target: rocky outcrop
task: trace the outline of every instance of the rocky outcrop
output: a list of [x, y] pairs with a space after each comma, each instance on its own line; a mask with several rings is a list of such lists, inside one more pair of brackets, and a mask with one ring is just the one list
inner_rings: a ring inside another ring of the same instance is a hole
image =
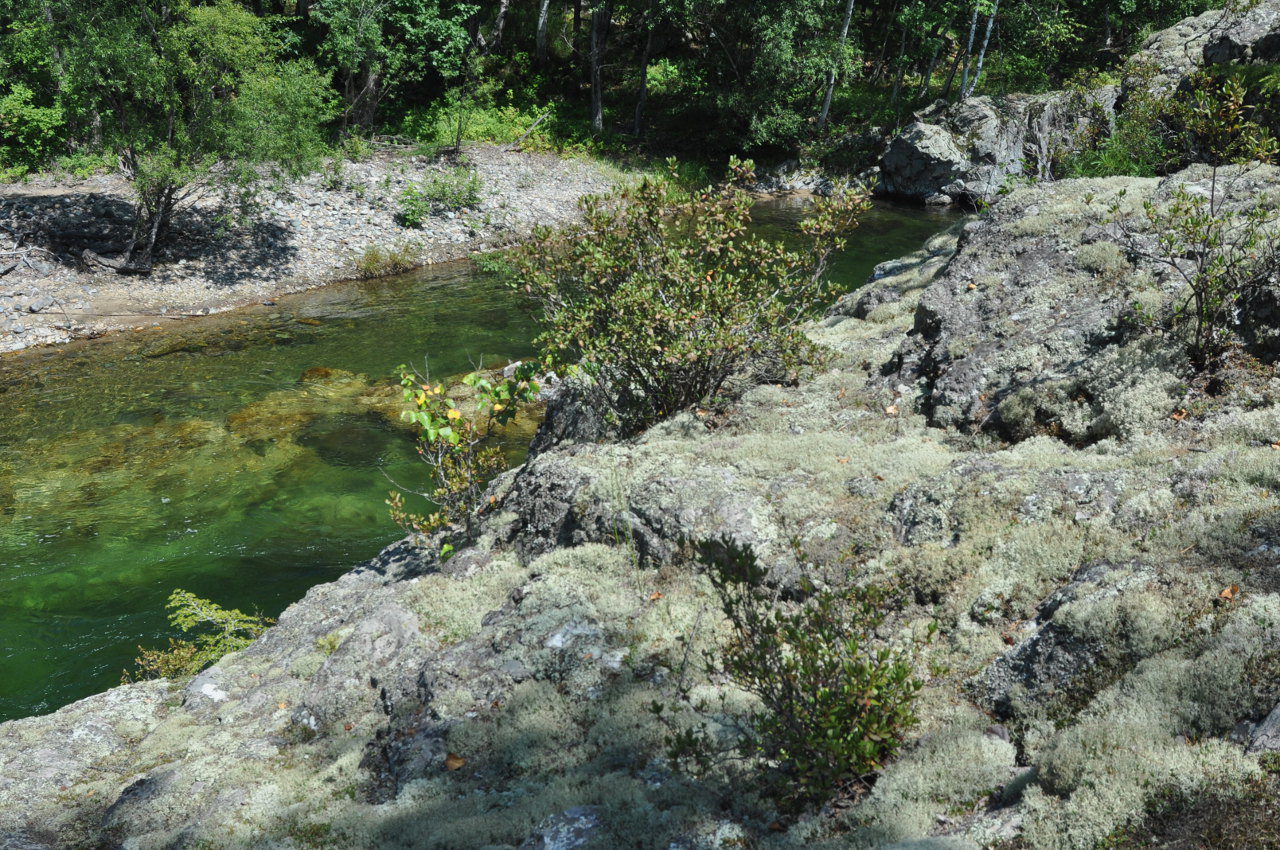
[[1171, 27], [1153, 34], [1130, 60], [1129, 67], [1136, 71], [1125, 79], [1125, 96], [1137, 85], [1151, 87], [1158, 91], [1171, 91], [1178, 88], [1188, 76], [1206, 65], [1234, 63], [1266, 63], [1280, 60], [1280, 1], [1262, 0], [1236, 11], [1212, 10], [1185, 19]]
[[[896, 353], [887, 383], [919, 385], [925, 414], [938, 426], [995, 430], [1017, 439], [1044, 432], [1079, 443], [1148, 432], [1180, 404], [1180, 376], [1185, 356], [1180, 346], [1136, 333], [1122, 320], [1135, 301], [1170, 298], [1185, 282], [1172, 267], [1148, 258], [1159, 254], [1152, 223], [1142, 210], [1147, 200], [1162, 208], [1180, 186], [1201, 193], [1209, 191], [1212, 173], [1199, 165], [1162, 180], [1129, 178], [1063, 182], [1018, 190], [1002, 201], [990, 215], [965, 227], [965, 248], [921, 299], [913, 331]], [[1280, 183], [1280, 172], [1267, 166], [1219, 175], [1218, 192], [1225, 191], [1224, 213], [1240, 213], [1254, 205], [1257, 193]], [[1251, 307], [1242, 311], [1246, 334], [1259, 339], [1258, 353], [1275, 356], [1266, 330], [1249, 331]], [[1273, 296], [1265, 289], [1254, 294], [1260, 317]]]
[[1159, 92], [1176, 90], [1191, 74], [1208, 64], [1268, 64], [1280, 61], [1280, 0], [1264, 0], [1241, 11], [1214, 10], [1182, 21], [1151, 36], [1129, 62], [1123, 86], [1106, 86], [1087, 93], [1062, 91], [1039, 95], [1010, 95], [972, 97], [951, 105], [941, 102], [915, 115], [907, 126], [886, 140], [885, 152], [879, 162], [879, 192], [932, 204], [989, 202], [1016, 179], [1051, 180], [1054, 161], [1098, 141], [1113, 129], [1115, 110], [1139, 87]]
[[880, 192], [933, 204], [988, 202], [993, 199], [1012, 177], [1048, 177], [1053, 160], [1110, 131], [1117, 91], [1109, 87], [1087, 94], [1060, 92], [1043, 95], [1014, 95], [973, 97], [952, 105], [941, 103], [915, 115], [911, 124], [890, 140], [880, 163]]
[[[494, 485], [479, 542], [445, 561], [401, 543], [336, 582], [312, 588], [261, 640], [186, 683], [150, 682], [119, 688], [44, 716], [0, 725], [0, 847], [63, 848], [612, 848], [783, 848], [990, 847], [1013, 839], [1038, 850], [1090, 849], [1170, 788], [1191, 795], [1255, 777], [1259, 750], [1274, 741], [1280, 600], [1280, 532], [1273, 496], [1280, 472], [1280, 379], [1259, 372], [1245, 385], [1192, 396], [1172, 342], [1127, 336], [1115, 323], [1130, 288], [1164, 295], [1163, 282], [1120, 250], [1105, 225], [1111, 203], [1161, 202], [1176, 183], [1112, 179], [1023, 188], [905, 258], [879, 267], [866, 288], [843, 299], [808, 331], [831, 355], [796, 385], [757, 385], [719, 416], [681, 415], [630, 441], [553, 444]], [[680, 541], [727, 534], [757, 550], [783, 594], [799, 582], [892, 584], [904, 590], [882, 631], [885, 642], [940, 627], [920, 659], [919, 725], [866, 793], [813, 815], [782, 821], [746, 762], [691, 778], [671, 764], [655, 701], [672, 717], [674, 682], [693, 687], [726, 730], [755, 704], [690, 661], [721, 634], [714, 591]], [[1252, 179], [1280, 187], [1280, 173], [1258, 169]]]

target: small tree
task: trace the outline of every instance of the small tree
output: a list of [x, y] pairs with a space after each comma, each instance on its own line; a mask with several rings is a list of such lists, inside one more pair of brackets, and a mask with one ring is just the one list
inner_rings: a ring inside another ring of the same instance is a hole
[[149, 270], [156, 246], [163, 240], [177, 208], [210, 192], [219, 193], [235, 209], [244, 210], [252, 203], [254, 187], [264, 178], [298, 175], [314, 164], [325, 147], [320, 125], [330, 116], [324, 80], [307, 61], [281, 61], [282, 48], [266, 22], [228, 0], [203, 5], [189, 0], [95, 1], [92, 14], [74, 0], [46, 0], [41, 11], [57, 23], [40, 29], [67, 68], [62, 97], [80, 113], [102, 116], [104, 143], [119, 152], [121, 169], [133, 185], [137, 200], [133, 235], [122, 257], [107, 264], [127, 271]]
[[1233, 191], [1249, 172], [1249, 163], [1270, 162], [1278, 151], [1276, 140], [1250, 116], [1244, 84], [1233, 78], [1216, 87], [1208, 77], [1200, 77], [1194, 97], [1178, 111], [1191, 145], [1211, 166], [1209, 185], [1204, 193], [1180, 185], [1164, 206], [1148, 200], [1144, 205], [1145, 225], [1156, 235], [1154, 249], [1130, 229], [1124, 230], [1128, 249], [1167, 268], [1185, 283], [1186, 291], [1161, 314], [1139, 310], [1139, 317], [1152, 328], [1190, 329], [1189, 349], [1194, 364], [1203, 369], [1226, 348], [1238, 326], [1241, 302], [1280, 271], [1277, 225], [1280, 215], [1274, 202], [1257, 194], [1241, 213], [1230, 208]]
[[646, 180], [607, 196], [582, 201], [583, 222], [561, 230], [539, 229], [527, 245], [513, 253], [514, 285], [530, 298], [543, 328], [537, 342], [555, 371], [576, 370], [590, 387], [593, 402], [625, 432], [634, 432], [720, 393], [730, 377], [768, 360], [781, 372], [798, 368], [815, 350], [800, 327], [831, 295], [834, 287], [825, 275], [828, 263], [869, 203], [864, 190], [841, 186], [831, 197], [819, 199], [801, 228], [809, 243], [801, 252], [749, 233], [752, 196], [740, 186], [752, 178], [751, 163], [732, 163], [732, 182], [686, 196], [670, 181]]
[[192, 639], [170, 639], [168, 648], [163, 650], [149, 650], [139, 647], [140, 655], [135, 659], [136, 673], [124, 673], [122, 680], [128, 682], [142, 679], [191, 677], [230, 653], [245, 649], [276, 621], [259, 615], [248, 615], [236, 609], [225, 609], [215, 603], [184, 590], [173, 590], [167, 604], [170, 624], [184, 633], [195, 633]]
[[471, 40], [465, 25], [479, 7], [466, 3], [442, 3], [438, 0], [327, 0], [311, 9], [311, 18], [326, 29], [318, 51], [334, 69], [346, 105], [341, 118], [343, 125], [370, 126], [382, 100], [395, 87], [422, 82], [431, 72], [448, 81], [461, 75]]
[[[840, 786], [880, 769], [899, 749], [904, 736], [917, 722], [913, 704], [924, 683], [914, 675], [914, 656], [922, 644], [931, 640], [935, 629], [901, 647], [891, 646], [875, 636], [885, 619], [890, 595], [880, 588], [852, 586], [841, 590], [805, 590], [808, 598], [802, 603], [784, 603], [764, 585], [765, 573], [751, 549], [726, 539], [701, 543], [696, 550], [708, 573], [731, 631], [727, 643], [702, 653], [703, 671], [712, 682], [727, 678], [759, 701], [759, 708], [749, 713], [732, 746], [744, 759], [762, 759], [783, 778], [783, 797], [794, 804], [819, 800]], [[718, 747], [705, 722], [676, 732], [671, 741], [674, 758], [705, 770], [715, 759]], [[708, 714], [707, 704], [695, 701], [687, 684], [680, 685], [678, 696], [699, 715]], [[661, 716], [666, 708], [656, 703], [653, 710]]]
[[[493, 445], [494, 432], [514, 420], [521, 405], [533, 401], [540, 388], [534, 380], [534, 364], [521, 363], [512, 376], [496, 382], [476, 371], [464, 377], [461, 382], [474, 390], [474, 411], [469, 415], [449, 396], [444, 385], [401, 365], [403, 397], [414, 406], [404, 417], [420, 428], [418, 452], [430, 471], [430, 489], [417, 494], [432, 502], [436, 510], [426, 515], [408, 512], [401, 492], [391, 492], [388, 502], [393, 520], [418, 541], [444, 528], [462, 524], [465, 542], [475, 541], [476, 518], [487, 482], [508, 466], [500, 447]], [[441, 553], [447, 555], [454, 547], [447, 543]]]

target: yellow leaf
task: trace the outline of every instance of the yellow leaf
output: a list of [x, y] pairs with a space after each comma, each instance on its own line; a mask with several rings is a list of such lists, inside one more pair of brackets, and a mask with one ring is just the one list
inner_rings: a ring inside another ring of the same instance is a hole
[[467, 763], [466, 759], [454, 753], [450, 752], [446, 755], [445, 762], [446, 769], [450, 771], [456, 771], [460, 769]]

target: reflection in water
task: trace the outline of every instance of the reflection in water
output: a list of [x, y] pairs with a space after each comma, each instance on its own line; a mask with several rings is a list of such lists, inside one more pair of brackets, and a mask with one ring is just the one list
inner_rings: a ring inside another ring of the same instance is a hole
[[[333, 578], [399, 536], [385, 515], [386, 475], [405, 482], [419, 475], [410, 434], [399, 421], [399, 391], [391, 371], [400, 363], [429, 361], [434, 374], [448, 375], [529, 355], [532, 326], [503, 285], [462, 262], [389, 281], [337, 285], [257, 308], [0, 359], [0, 720], [47, 711], [116, 683], [141, 644], [162, 646], [169, 633], [162, 606], [177, 586], [232, 606], [276, 614], [313, 584]], [[919, 210], [879, 207], [869, 214], [832, 273], [851, 286], [863, 281], [875, 263], [913, 250], [948, 220]], [[759, 210], [759, 230], [775, 234], [789, 232], [804, 202], [769, 202]]]

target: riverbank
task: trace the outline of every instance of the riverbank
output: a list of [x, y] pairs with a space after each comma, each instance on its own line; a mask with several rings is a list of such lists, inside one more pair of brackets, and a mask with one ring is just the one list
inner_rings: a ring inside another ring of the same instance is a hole
[[367, 248], [407, 245], [420, 266], [453, 260], [513, 243], [539, 225], [554, 225], [574, 218], [580, 197], [607, 191], [625, 175], [600, 161], [513, 151], [495, 145], [470, 145], [461, 160], [473, 167], [479, 182], [480, 202], [459, 212], [437, 211], [413, 229], [397, 222], [398, 200], [406, 186], [449, 171], [456, 164], [382, 148], [368, 160], [341, 164], [267, 196], [263, 214], [250, 225], [224, 229], [213, 202], [201, 202], [177, 216], [172, 241], [159, 255], [156, 270], [145, 278], [86, 268], [79, 258], [85, 249], [107, 254], [127, 238], [130, 210], [127, 186], [117, 175], [100, 175], [77, 181], [43, 176], [0, 187], [0, 242], [21, 235], [23, 245], [39, 247], [0, 279], [0, 353], [185, 317], [219, 312], [358, 276], [355, 263]]
[[[1193, 168], [1172, 178], [1069, 181], [1020, 189], [912, 255], [879, 266], [866, 288], [840, 301], [809, 333], [830, 352], [820, 371], [795, 385], [758, 385], [714, 421], [687, 412], [626, 443], [573, 442], [571, 433], [495, 483], [479, 543], [444, 562], [402, 543], [292, 605], [261, 640], [185, 683], [150, 682], [115, 689], [50, 714], [0, 725], [0, 839], [25, 848], [154, 847], [720, 848], [855, 848], [1088, 850], [1137, 825], [1201, 810], [1213, 817], [1180, 822], [1179, 830], [1278, 829], [1273, 810], [1249, 801], [1268, 782], [1280, 718], [1275, 635], [1280, 629], [1276, 542], [1280, 378], [1264, 363], [1223, 371], [1212, 391], [1187, 381], [1186, 354], [1177, 337], [1146, 335], [1122, 322], [1132, 288], [1172, 292], [1177, 281], [1151, 261], [1126, 257], [1098, 224], [1113, 205], [1165, 204], [1180, 184], [1200, 191], [1210, 175]], [[686, 664], [690, 649], [712, 649], [720, 634], [713, 588], [679, 543], [727, 534], [752, 547], [783, 589], [809, 578], [897, 585], [908, 592], [890, 610], [885, 638], [939, 629], [918, 663], [920, 724], [867, 791], [793, 819], [757, 790], [752, 764], [687, 775], [670, 762], [653, 702], [673, 703], [678, 678], [734, 723], [751, 707], [741, 691]], [[1280, 187], [1280, 170], [1257, 169], [1253, 186]]]

